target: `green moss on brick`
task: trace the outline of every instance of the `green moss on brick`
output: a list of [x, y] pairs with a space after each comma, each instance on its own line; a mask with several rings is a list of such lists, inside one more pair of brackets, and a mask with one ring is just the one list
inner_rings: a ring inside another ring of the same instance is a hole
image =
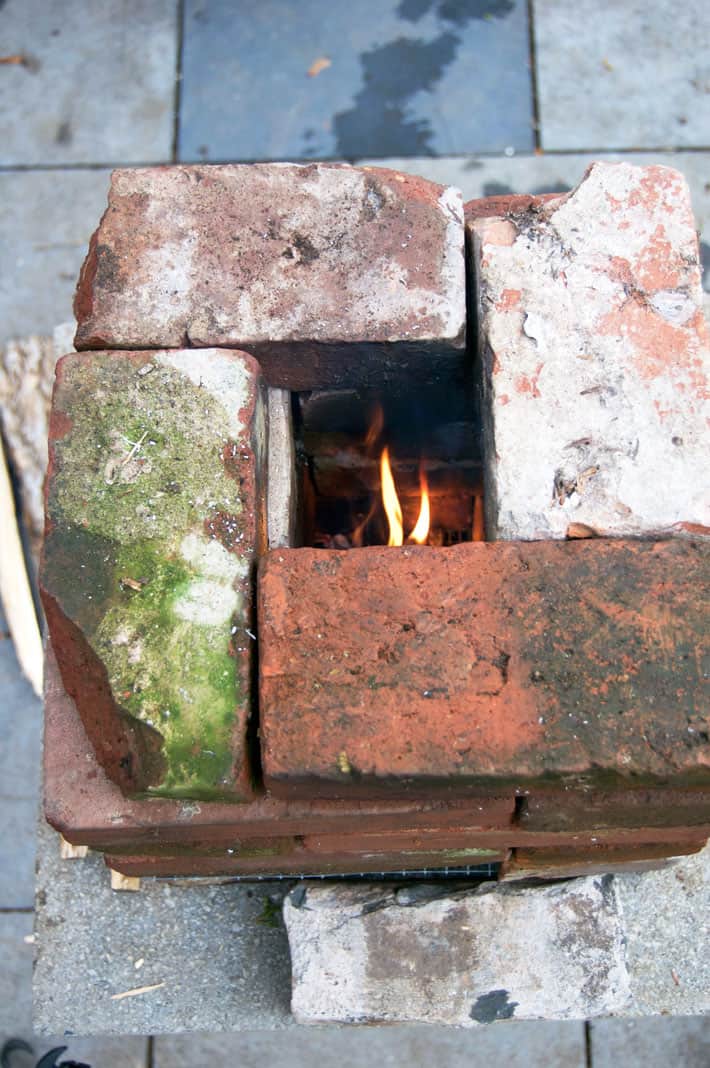
[[[70, 614], [105, 665], [114, 697], [124, 710], [162, 732], [167, 768], [165, 779], [150, 792], [168, 796], [206, 798], [229, 793], [233, 763], [232, 737], [238, 709], [247, 701], [246, 668], [232, 654], [249, 643], [242, 630], [248, 626], [250, 553], [239, 553], [241, 543], [250, 548], [239, 481], [226, 469], [223, 456], [237, 453], [241, 447], [235, 439], [235, 414], [160, 355], [93, 354], [91, 361], [68, 360], [55, 403], [63, 403], [71, 422], [69, 431], [55, 442], [55, 471], [50, 486], [49, 510], [53, 523], [47, 554], [50, 573], [70, 604]], [[67, 577], [67, 567], [80, 574], [75, 584]]]

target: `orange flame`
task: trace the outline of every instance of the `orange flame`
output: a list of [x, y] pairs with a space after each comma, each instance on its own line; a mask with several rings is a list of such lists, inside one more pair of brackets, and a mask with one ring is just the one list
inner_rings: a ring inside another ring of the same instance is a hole
[[[384, 447], [380, 460], [381, 489], [383, 504], [389, 527], [388, 546], [402, 546], [404, 542], [403, 515], [393, 476], [389, 455], [389, 447]], [[429, 536], [430, 522], [430, 504], [427, 480], [424, 472], [420, 471], [421, 502], [418, 519], [407, 540], [422, 545], [426, 544]]]
[[409, 536], [409, 540], [421, 545], [426, 544], [429, 535], [430, 521], [430, 508], [428, 488], [426, 477], [423, 471], [420, 471], [421, 502], [419, 515], [416, 524]]
[[389, 526], [388, 546], [403, 546], [403, 516], [392, 473], [389, 457], [389, 450], [386, 446], [382, 451], [380, 463], [381, 488], [384, 508]]

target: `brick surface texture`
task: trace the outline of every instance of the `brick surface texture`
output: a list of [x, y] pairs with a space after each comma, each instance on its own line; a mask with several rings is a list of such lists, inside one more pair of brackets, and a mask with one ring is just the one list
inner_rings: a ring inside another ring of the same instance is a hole
[[465, 326], [465, 299], [463, 213], [461, 192], [385, 169], [317, 164], [271, 164], [114, 171], [107, 210], [92, 241], [76, 295], [77, 348], [140, 348], [220, 345], [246, 349], [259, 357], [270, 385], [300, 389], [367, 380], [371, 373], [380, 379], [410, 366], [428, 375], [462, 360]]
[[344, 553], [297, 549], [271, 552], [262, 565], [259, 584], [260, 704], [265, 782], [277, 795], [338, 797], [445, 791], [491, 784], [524, 787], [538, 781], [596, 785], [703, 782], [710, 780], [706, 685], [694, 650], [703, 641], [709, 545], [677, 539], [663, 543], [613, 540], [508, 544], [467, 544], [449, 548], [373, 549]]
[[666, 167], [595, 163], [574, 192], [555, 198], [496, 198], [501, 215], [490, 218], [486, 200], [467, 205], [477, 292], [486, 428], [486, 502], [488, 537], [511, 539], [563, 538], [574, 523], [606, 535], [644, 535], [710, 527], [710, 468], [707, 463], [710, 349], [703, 315], [698, 243], [688, 189], [682, 175]]
[[47, 487], [47, 527], [41, 574], [42, 596], [52, 642], [65, 687], [75, 700], [89, 737], [108, 775], [128, 793], [148, 790], [187, 797], [248, 797], [251, 792], [245, 731], [251, 708], [252, 602], [250, 571], [257, 554], [265, 548], [265, 524], [260, 499], [265, 461], [264, 398], [257, 364], [244, 353], [207, 350], [200, 352], [98, 353], [64, 356], [58, 367], [50, 427], [50, 466]]

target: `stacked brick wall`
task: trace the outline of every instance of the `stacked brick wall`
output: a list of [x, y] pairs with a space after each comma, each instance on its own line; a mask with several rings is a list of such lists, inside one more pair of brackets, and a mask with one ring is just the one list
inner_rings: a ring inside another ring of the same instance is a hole
[[[77, 349], [59, 365], [53, 408], [42, 587], [50, 634], [45, 751], [47, 816], [70, 840], [108, 851], [111, 865], [129, 874], [397, 871], [500, 862], [503, 878], [548, 877], [651, 863], [700, 848], [710, 832], [710, 751], [705, 640], [710, 492], [707, 473], [708, 339], [701, 303], [697, 241], [685, 182], [669, 168], [594, 164], [571, 195], [491, 198], [464, 206], [457, 191], [385, 170], [316, 164], [168, 168], [115, 172], [107, 209], [92, 242], [76, 293]], [[446, 548], [366, 548], [342, 552], [286, 548], [294, 516], [267, 516], [268, 478], [290, 488], [289, 471], [269, 456], [269, 415], [289, 408], [283, 391], [460, 382], [472, 364], [480, 378], [483, 401], [488, 542]], [[464, 234], [476, 321], [466, 328]]]

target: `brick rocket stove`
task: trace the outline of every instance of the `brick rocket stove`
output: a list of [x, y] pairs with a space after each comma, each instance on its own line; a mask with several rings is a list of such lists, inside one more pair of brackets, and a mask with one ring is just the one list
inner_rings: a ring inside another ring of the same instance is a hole
[[77, 350], [59, 362], [52, 410], [42, 597], [49, 627], [45, 746], [46, 818], [72, 842], [96, 847], [123, 874], [300, 874], [459, 869], [495, 862], [502, 878], [554, 877], [651, 865], [701, 848], [710, 833], [707, 606], [710, 521], [708, 335], [702, 310], [697, 237], [684, 178], [669, 168], [597, 163], [566, 195], [495, 197], [463, 204], [459, 191], [385, 169], [314, 164], [191, 166], [114, 172], [107, 210], [91, 242], [76, 294]]

